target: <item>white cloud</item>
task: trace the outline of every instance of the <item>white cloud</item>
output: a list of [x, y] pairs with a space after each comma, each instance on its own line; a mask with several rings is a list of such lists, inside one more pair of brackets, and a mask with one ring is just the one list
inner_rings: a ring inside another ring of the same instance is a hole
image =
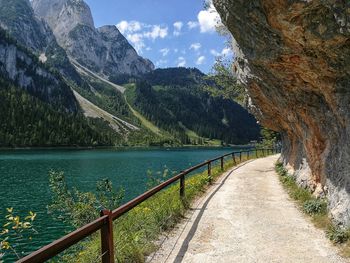
[[134, 47], [139, 53], [142, 53], [142, 49], [146, 46], [143, 39], [143, 35], [139, 33], [134, 33], [136, 34], [130, 34], [126, 35], [126, 37], [131, 43]]
[[163, 60], [161, 59], [157, 61], [156, 64], [157, 67], [160, 67], [167, 64], [169, 62], [167, 60]]
[[185, 67], [186, 65], [186, 61], [184, 57], [179, 57], [177, 61], [177, 67]]
[[130, 33], [140, 31], [142, 26], [140, 22], [136, 21], [130, 21], [130, 22], [123, 20], [116, 25], [119, 30], [122, 34], [126, 33]]
[[200, 32], [203, 33], [207, 33], [214, 32], [217, 25], [221, 22], [220, 17], [215, 8], [213, 4], [211, 3], [208, 9], [200, 11], [197, 16], [199, 25], [200, 27]]
[[192, 49], [196, 51], [200, 49], [201, 48], [201, 44], [199, 43], [195, 43], [191, 44], [191, 45], [189, 49]]
[[215, 50], [216, 49], [211, 49], [210, 52], [213, 56], [220, 56], [220, 53]]
[[178, 49], [176, 47], [174, 50], [175, 53], [178, 53]]
[[168, 27], [163, 27], [163, 28], [159, 25], [153, 25], [152, 28], [152, 30], [148, 32], [145, 32], [144, 35], [146, 38], [150, 38], [150, 39], [154, 40], [158, 38], [165, 38], [168, 34]]
[[138, 52], [142, 54], [142, 50], [146, 47], [145, 43], [145, 39], [155, 40], [158, 39], [164, 39], [168, 34], [168, 27], [161, 25], [152, 25], [146, 24], [136, 21], [127, 21], [123, 20], [116, 25], [120, 32], [126, 36], [126, 37], [131, 43]]
[[183, 25], [184, 24], [180, 21], [178, 21], [173, 24], [175, 29], [180, 31], [182, 29]]
[[233, 53], [231, 49], [227, 47], [225, 48], [220, 52], [216, 51], [215, 49], [211, 49], [210, 52], [213, 56], [218, 57], [218, 56], [225, 57], [233, 55]]
[[232, 50], [229, 48], [224, 48], [221, 53], [223, 56], [227, 56], [232, 54]]
[[174, 32], [172, 33], [176, 36], [178, 36], [182, 33], [181, 32], [183, 26], [183, 22], [179, 21], [178, 21], [173, 24], [174, 28]]
[[205, 60], [205, 56], [202, 56], [198, 57], [198, 58], [196, 62], [197, 65], [202, 65], [203, 64]]
[[170, 50], [169, 48], [162, 48], [164, 49], [160, 49], [159, 52], [162, 53], [162, 56], [167, 56], [169, 54]]
[[187, 24], [188, 28], [191, 29], [197, 28], [199, 25], [199, 23], [195, 21], [189, 21]]

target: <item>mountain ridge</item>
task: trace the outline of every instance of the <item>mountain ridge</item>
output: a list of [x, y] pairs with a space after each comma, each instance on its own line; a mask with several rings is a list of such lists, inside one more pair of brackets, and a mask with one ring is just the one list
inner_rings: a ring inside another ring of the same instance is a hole
[[36, 15], [46, 21], [52, 30], [61, 46], [66, 50], [67, 54], [79, 62], [79, 63], [100, 75], [111, 75], [122, 74], [139, 75], [153, 70], [154, 66], [152, 62], [139, 56], [136, 51], [119, 31], [115, 26], [104, 26], [99, 28], [95, 28], [90, 8], [83, 0], [56, 0], [53, 2], [50, 0], [32, 0], [32, 6]]

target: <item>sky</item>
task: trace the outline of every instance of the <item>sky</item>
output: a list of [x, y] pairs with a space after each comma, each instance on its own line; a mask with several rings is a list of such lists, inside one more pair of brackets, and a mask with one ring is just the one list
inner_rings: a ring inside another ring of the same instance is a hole
[[95, 26], [98, 27], [105, 25], [116, 25], [121, 32], [125, 36], [138, 52], [142, 56], [151, 60], [157, 68], [174, 67], [196, 67], [205, 73], [209, 73], [215, 61], [215, 56], [225, 56], [228, 58], [233, 55], [227, 45], [227, 41], [225, 37], [219, 35], [215, 30], [215, 26], [220, 20], [218, 15], [213, 7], [208, 10], [204, 10], [204, 0], [85, 0], [90, 6], [95, 22]]

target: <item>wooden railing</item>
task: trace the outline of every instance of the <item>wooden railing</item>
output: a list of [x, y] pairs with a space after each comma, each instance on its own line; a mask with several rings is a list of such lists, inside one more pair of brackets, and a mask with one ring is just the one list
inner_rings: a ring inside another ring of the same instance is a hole
[[233, 164], [235, 165], [240, 162], [242, 162], [243, 155], [246, 154], [248, 160], [255, 155], [257, 159], [260, 151], [263, 157], [270, 154], [278, 153], [279, 149], [265, 148], [260, 149], [252, 149], [236, 152], [232, 152], [204, 162], [189, 168], [146, 192], [116, 209], [112, 211], [108, 210], [101, 210], [101, 217], [92, 222], [57, 240], [46, 246], [17, 261], [20, 263], [35, 263], [44, 262], [50, 259], [87, 237], [100, 230], [101, 234], [101, 255], [103, 263], [114, 263], [113, 225], [113, 221], [117, 219], [138, 205], [173, 183], [179, 181], [180, 181], [179, 193], [182, 199], [185, 197], [185, 177], [190, 173], [200, 168], [207, 166], [209, 181], [211, 181], [212, 163], [220, 160], [220, 166], [223, 171], [225, 157], [232, 156]]

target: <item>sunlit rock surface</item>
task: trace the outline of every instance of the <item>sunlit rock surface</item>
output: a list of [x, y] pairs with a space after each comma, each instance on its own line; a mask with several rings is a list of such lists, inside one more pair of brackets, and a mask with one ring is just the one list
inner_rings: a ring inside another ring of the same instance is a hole
[[330, 214], [337, 222], [350, 225], [350, 1], [322, 0], [297, 1], [293, 0], [214, 0], [214, 4], [221, 16], [223, 22], [234, 36], [237, 58], [235, 67], [240, 79], [247, 87], [252, 103], [251, 109], [264, 125], [283, 134], [283, 159], [286, 166], [294, 172], [300, 185], [308, 187], [318, 195], [325, 194], [329, 201]]

